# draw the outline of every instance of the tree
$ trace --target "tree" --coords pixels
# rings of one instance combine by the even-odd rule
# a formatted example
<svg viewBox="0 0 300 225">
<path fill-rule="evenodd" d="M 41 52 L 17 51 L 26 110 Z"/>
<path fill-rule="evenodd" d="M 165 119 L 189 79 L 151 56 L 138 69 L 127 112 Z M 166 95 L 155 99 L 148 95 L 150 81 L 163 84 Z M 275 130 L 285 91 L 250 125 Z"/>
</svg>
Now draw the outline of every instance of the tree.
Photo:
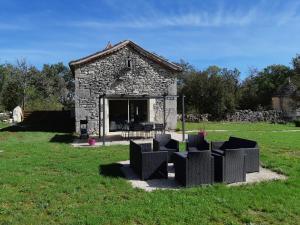
<svg viewBox="0 0 300 225">
<path fill-rule="evenodd" d="M 296 55 L 296 57 L 292 59 L 292 63 L 294 72 L 294 76 L 292 78 L 292 82 L 298 86 L 299 89 L 300 87 L 300 55 L 298 55 L 300 54 Z"/>
<path fill-rule="evenodd" d="M 70 109 L 74 107 L 75 105 L 75 83 L 73 75 L 69 69 L 66 70 L 63 76 L 63 77 L 65 84 L 65 85 L 62 96 L 61 97 L 61 102 L 64 106 L 66 108 Z"/>
<path fill-rule="evenodd" d="M 239 108 L 238 103 L 239 105 L 240 91 L 240 80 L 239 82 L 240 73 L 238 69 L 229 70 L 225 68 L 223 68 L 221 72 L 222 76 L 222 79 L 224 87 L 225 92 L 224 96 L 225 112 L 230 113 L 234 111 L 235 109 Z"/>
<path fill-rule="evenodd" d="M 74 80 L 72 76 L 71 71 L 65 66 L 61 63 L 51 65 L 45 64 L 42 69 L 39 73 L 38 76 L 34 76 L 33 83 L 36 88 L 35 91 L 35 101 L 30 105 L 34 105 L 34 109 L 44 109 L 42 110 L 50 109 L 55 110 L 60 109 L 64 106 L 71 108 L 74 104 Z"/>
<path fill-rule="evenodd" d="M 12 95 L 8 94 L 6 97 L 5 92 L 8 88 L 8 79 L 13 72 L 14 68 L 13 65 L 9 64 L 3 64 L 5 65 L 0 65 L 0 110 L 7 110 L 7 105 L 10 104 L 11 101 L 9 100 Z M 14 96 L 14 93 L 10 93 L 13 94 Z M 18 104 L 20 104 L 19 102 Z"/>
<path fill-rule="evenodd" d="M 47 64 L 43 66 L 42 70 L 38 70 L 36 67 L 27 65 L 26 60 L 19 60 L 15 65 L 7 64 L 0 66 L 0 102 L 4 109 L 9 110 L 13 109 L 16 105 L 22 105 L 27 110 L 58 110 L 65 106 L 69 108 L 73 107 L 74 103 L 74 80 L 70 70 L 61 63 L 50 65 Z"/>
<path fill-rule="evenodd" d="M 179 63 L 175 63 L 178 65 L 183 68 L 181 73 L 178 73 L 177 80 L 177 92 L 179 96 L 182 96 L 184 93 L 183 94 L 183 89 L 186 83 L 188 78 L 192 75 L 195 75 L 197 72 L 195 68 L 190 64 L 182 59 L 181 59 Z M 180 97 L 177 99 L 178 112 L 181 113 L 182 107 L 182 98 Z"/>
<path fill-rule="evenodd" d="M 260 104 L 260 101 L 258 95 L 257 95 L 259 87 L 255 79 L 259 72 L 258 70 L 254 68 L 255 69 L 250 69 L 250 74 L 242 83 L 240 87 L 240 92 L 239 105 L 240 109 L 247 109 L 256 110 Z"/>
<path fill-rule="evenodd" d="M 300 55 L 298 54 L 292 59 L 292 63 L 295 74 L 300 75 Z"/>
<path fill-rule="evenodd" d="M 196 72 L 192 74 L 187 78 L 182 91 L 186 96 L 186 101 L 187 111 L 191 112 L 195 112 L 201 114 L 206 113 L 210 114 L 213 118 L 218 119 L 222 119 L 226 114 L 226 113 L 234 111 L 237 107 L 238 100 L 239 76 L 239 72 L 237 69 L 231 70 L 224 68 L 220 68 L 216 66 L 211 66 L 205 70 Z"/>
<path fill-rule="evenodd" d="M 267 109 L 271 109 L 271 101 L 272 97 L 276 92 L 277 90 L 288 78 L 293 76 L 294 74 L 292 69 L 286 66 L 282 65 L 272 65 L 265 68 L 261 71 L 254 70 L 250 71 L 250 76 L 242 83 L 241 90 L 241 98 L 240 105 L 241 103 L 241 108 L 246 109 L 250 109 L 255 110 L 261 107 Z"/>
<path fill-rule="evenodd" d="M 14 78 L 19 84 L 20 82 L 20 87 L 19 87 L 22 93 L 22 106 L 23 110 L 25 110 L 27 94 L 27 89 L 29 85 L 31 77 L 28 71 L 29 71 L 29 67 L 25 59 L 20 59 L 22 60 L 17 60 L 17 64 L 14 70 Z"/>
<path fill-rule="evenodd" d="M 6 71 L 10 74 L 9 75 L 3 86 L 1 94 L 1 102 L 5 109 L 10 110 L 11 110 L 18 105 L 21 105 L 23 100 L 23 84 L 21 78 L 20 80 L 19 74 L 16 68 L 15 67 L 13 68 L 8 68 L 13 70 Z"/>
</svg>

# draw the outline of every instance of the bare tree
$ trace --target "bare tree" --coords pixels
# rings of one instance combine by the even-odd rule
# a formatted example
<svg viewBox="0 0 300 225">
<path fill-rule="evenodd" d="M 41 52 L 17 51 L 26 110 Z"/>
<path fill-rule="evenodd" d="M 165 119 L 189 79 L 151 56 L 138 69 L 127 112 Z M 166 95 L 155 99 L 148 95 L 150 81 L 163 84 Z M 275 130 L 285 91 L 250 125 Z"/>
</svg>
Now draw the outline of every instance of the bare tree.
<svg viewBox="0 0 300 225">
<path fill-rule="evenodd" d="M 22 106 L 23 110 L 25 110 L 26 102 L 27 87 L 30 80 L 30 78 L 29 69 L 27 64 L 26 59 L 20 59 L 22 60 L 17 60 L 17 68 L 20 76 L 22 89 Z"/>
</svg>

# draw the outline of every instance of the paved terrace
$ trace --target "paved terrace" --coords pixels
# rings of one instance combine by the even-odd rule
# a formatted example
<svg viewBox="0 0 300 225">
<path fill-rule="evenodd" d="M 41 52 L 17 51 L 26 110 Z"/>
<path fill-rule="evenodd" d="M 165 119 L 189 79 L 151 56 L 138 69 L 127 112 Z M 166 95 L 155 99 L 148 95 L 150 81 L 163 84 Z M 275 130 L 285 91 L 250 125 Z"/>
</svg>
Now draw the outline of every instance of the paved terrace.
<svg viewBox="0 0 300 225">
<path fill-rule="evenodd" d="M 120 132 L 113 132 L 115 133 L 108 134 L 106 137 L 106 146 L 115 145 L 129 145 L 129 141 L 125 139 L 127 138 L 122 137 L 122 133 Z M 86 140 L 83 140 L 78 138 L 73 141 L 72 146 L 75 147 L 90 147 Z M 182 140 L 182 133 L 173 132 L 173 131 L 169 132 L 167 131 L 166 133 L 171 135 L 172 138 L 181 142 Z M 151 142 L 152 144 L 152 137 L 150 138 L 133 138 L 135 142 L 140 143 L 147 143 Z M 284 130 L 264 131 L 259 131 L 262 132 L 281 132 L 285 133 L 286 132 L 300 132 L 299 128 L 296 130 Z M 97 144 L 91 147 L 96 147 L 102 146 L 102 140 L 97 137 L 95 137 L 97 142 L 95 143 Z M 234 130 L 205 130 L 208 132 L 223 132 L 232 131 Z M 190 131 L 186 131 L 185 139 L 187 139 L 187 134 L 190 133 L 196 133 L 200 131 L 198 130 L 188 130 Z"/>
<path fill-rule="evenodd" d="M 123 161 L 119 162 L 122 171 L 125 177 L 132 186 L 132 187 L 142 189 L 148 192 L 159 190 L 179 190 L 184 187 L 179 184 L 175 179 L 175 173 L 174 168 L 172 163 L 168 163 L 168 179 L 153 179 L 145 181 L 139 179 L 139 178 L 130 167 L 128 159 L 127 161 Z M 259 172 L 249 173 L 246 174 L 246 181 L 226 185 L 228 186 L 237 186 L 256 183 L 269 181 L 276 180 L 285 180 L 287 177 L 281 174 L 279 174 L 271 170 L 261 167 Z"/>
<path fill-rule="evenodd" d="M 121 136 L 123 135 L 119 132 L 114 132 L 113 134 L 109 134 L 106 136 L 105 143 L 106 146 L 117 145 L 129 145 L 129 140 L 128 140 L 124 137 Z M 81 139 L 75 139 L 73 143 L 72 144 L 73 147 L 91 147 L 87 142 L 87 140 Z M 133 138 L 135 142 L 140 143 L 147 143 L 152 142 L 153 137 L 149 138 Z M 182 141 L 182 135 L 181 133 L 171 132 L 166 132 L 167 134 L 171 134 L 171 137 L 176 140 L 181 141 Z M 96 138 L 96 145 L 92 146 L 93 147 L 98 147 L 103 145 L 102 139 L 97 138 L 99 137 L 94 137 Z M 186 137 L 187 139 L 187 134 Z"/>
</svg>

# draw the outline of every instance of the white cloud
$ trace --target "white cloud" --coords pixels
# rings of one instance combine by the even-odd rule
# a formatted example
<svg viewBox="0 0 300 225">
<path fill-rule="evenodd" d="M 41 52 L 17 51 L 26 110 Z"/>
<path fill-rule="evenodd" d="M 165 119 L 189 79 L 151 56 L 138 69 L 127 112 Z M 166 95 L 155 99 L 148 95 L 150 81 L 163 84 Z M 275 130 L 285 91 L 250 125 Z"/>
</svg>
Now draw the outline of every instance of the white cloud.
<svg viewBox="0 0 300 225">
<path fill-rule="evenodd" d="M 68 26 L 86 28 L 150 28 L 173 27 L 211 27 L 234 26 L 245 26 L 253 24 L 261 24 L 284 25 L 292 21 L 299 20 L 299 16 L 297 14 L 299 10 L 300 2 L 284 2 L 276 1 L 272 2 L 263 0 L 247 9 L 238 7 L 229 9 L 226 5 L 221 5 L 214 11 L 206 11 L 194 9 L 186 10 L 182 9 L 178 12 L 165 13 L 159 10 L 150 10 L 148 5 L 148 11 L 140 11 L 145 13 L 139 15 L 125 14 L 125 18 L 110 21 L 104 20 L 96 20 L 76 21 L 65 24 Z"/>
<path fill-rule="evenodd" d="M 277 25 L 284 25 L 293 22 L 300 21 L 300 15 L 299 17 L 300 7 L 300 2 L 297 2 L 297 1 L 290 4 L 285 5 L 283 8 L 283 9 L 280 10 L 277 21 Z"/>
<path fill-rule="evenodd" d="M 129 19 L 121 22 L 117 21 L 84 21 L 72 22 L 66 25 L 77 27 L 88 28 L 148 28 L 171 27 L 215 27 L 227 25 L 234 25 L 241 26 L 249 24 L 256 17 L 252 10 L 245 14 L 241 12 L 229 13 L 224 13 L 223 11 L 219 11 L 212 15 L 206 12 L 194 12 L 178 15 L 171 15 L 167 16 L 155 15 L 152 17 L 140 17 L 133 20 Z"/>
</svg>

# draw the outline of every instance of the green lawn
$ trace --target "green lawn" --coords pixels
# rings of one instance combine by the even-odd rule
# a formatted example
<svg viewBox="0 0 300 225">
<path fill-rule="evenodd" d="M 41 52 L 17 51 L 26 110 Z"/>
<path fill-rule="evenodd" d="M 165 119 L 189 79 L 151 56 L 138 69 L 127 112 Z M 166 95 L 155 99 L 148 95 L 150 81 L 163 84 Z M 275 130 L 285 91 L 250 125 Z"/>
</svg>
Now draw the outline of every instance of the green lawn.
<svg viewBox="0 0 300 225">
<path fill-rule="evenodd" d="M 68 143 L 69 137 L 62 134 L 37 132 L 0 132 L 0 168 L 0 224 L 250 224 L 299 224 L 300 218 L 300 132 L 284 131 L 297 129 L 291 125 L 271 125 L 263 123 L 253 124 L 205 123 L 205 130 L 228 130 L 224 132 L 216 131 L 209 131 L 208 140 L 221 140 L 233 135 L 257 140 L 261 147 L 261 159 L 263 164 L 289 176 L 287 181 L 277 181 L 237 187 L 228 187 L 221 185 L 185 189 L 178 191 L 157 191 L 149 193 L 131 187 L 122 176 L 115 162 L 128 159 L 128 146 L 117 146 L 98 148 L 72 148 Z M 199 125 L 187 124 L 188 128 L 199 129 Z"/>
<path fill-rule="evenodd" d="M 198 130 L 202 129 L 209 130 L 219 130 L 240 131 L 273 131 L 292 130 L 299 130 L 300 128 L 299 127 L 295 127 L 294 123 L 284 124 L 274 124 L 261 122 L 257 123 L 234 122 L 233 122 L 203 122 L 199 123 L 186 123 L 186 130 Z M 182 130 L 182 125 L 179 121 L 177 125 L 178 130 Z"/>
<path fill-rule="evenodd" d="M 0 122 L 0 129 L 7 126 L 7 124 L 2 122 Z"/>
</svg>

